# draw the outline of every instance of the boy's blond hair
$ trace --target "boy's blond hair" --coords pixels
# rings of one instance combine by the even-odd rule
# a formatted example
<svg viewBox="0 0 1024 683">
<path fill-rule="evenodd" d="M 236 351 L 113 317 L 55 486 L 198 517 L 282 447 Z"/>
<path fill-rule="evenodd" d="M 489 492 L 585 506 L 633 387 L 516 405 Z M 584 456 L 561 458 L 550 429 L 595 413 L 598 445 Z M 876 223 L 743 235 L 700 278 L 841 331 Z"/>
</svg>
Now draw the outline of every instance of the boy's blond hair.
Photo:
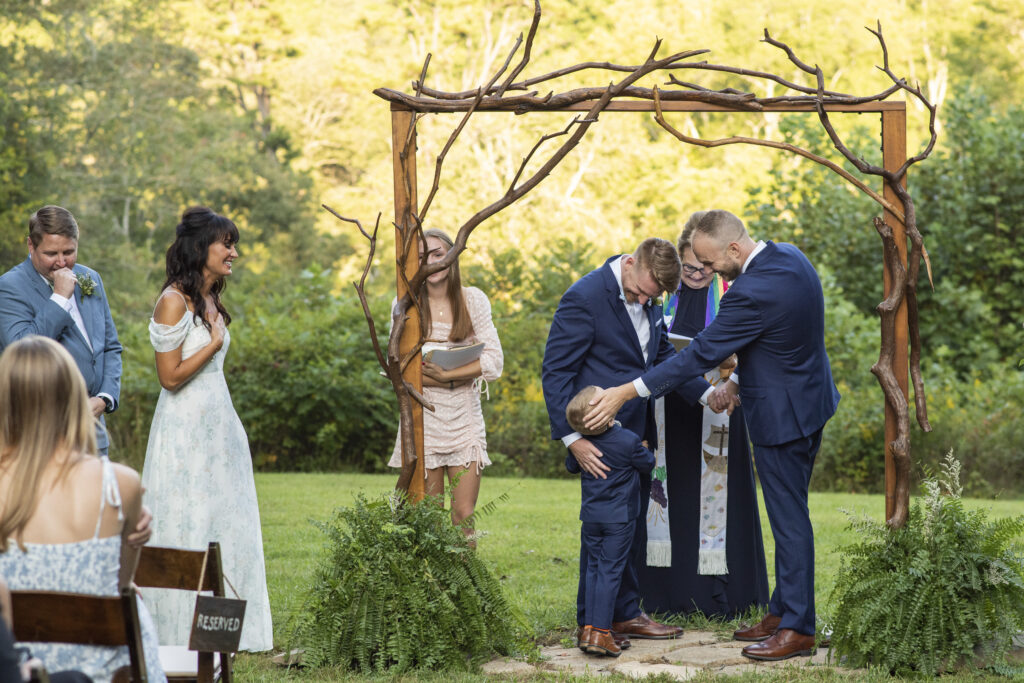
<svg viewBox="0 0 1024 683">
<path fill-rule="evenodd" d="M 593 384 L 580 390 L 569 402 L 566 409 L 566 417 L 569 424 L 575 431 L 585 436 L 601 434 L 608 429 L 608 425 L 602 425 L 594 429 L 587 429 L 584 423 L 584 417 L 592 407 L 588 403 L 593 399 L 599 388 Z"/>
</svg>

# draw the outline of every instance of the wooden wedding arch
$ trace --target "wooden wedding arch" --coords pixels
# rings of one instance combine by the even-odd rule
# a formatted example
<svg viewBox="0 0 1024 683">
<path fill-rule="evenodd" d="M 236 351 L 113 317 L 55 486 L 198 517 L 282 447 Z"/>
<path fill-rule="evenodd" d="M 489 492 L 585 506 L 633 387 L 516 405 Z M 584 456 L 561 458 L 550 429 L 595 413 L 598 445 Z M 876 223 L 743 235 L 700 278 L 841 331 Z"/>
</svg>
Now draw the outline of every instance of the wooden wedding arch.
<svg viewBox="0 0 1024 683">
<path fill-rule="evenodd" d="M 905 177 L 910 166 L 928 157 L 935 143 L 935 108 L 920 91 L 892 73 L 881 28 L 868 29 L 878 40 L 884 60 L 880 68 L 893 83 L 883 92 L 860 96 L 826 90 L 822 69 L 804 64 L 788 46 L 764 32 L 763 41 L 785 52 L 791 63 L 814 78 L 814 86 L 793 83 L 775 74 L 693 60 L 709 50 L 690 50 L 659 59 L 660 39 L 640 66 L 588 61 L 533 78 L 517 80 L 528 63 L 541 18 L 540 0 L 535 0 L 533 21 L 525 41 L 521 34 L 502 66 L 485 85 L 466 92 L 443 92 L 425 87 L 429 54 L 411 95 L 382 87 L 373 92 L 391 103 L 397 286 L 398 303 L 392 314 L 392 331 L 386 350 L 380 347 L 364 289 L 376 246 L 380 217 L 371 233 L 359 222 L 324 206 L 339 219 L 356 224 L 370 246 L 362 277 L 356 284 L 378 361 L 391 381 L 399 401 L 403 465 L 397 486 L 416 501 L 424 495 L 422 410 L 433 408 L 423 396 L 420 364 L 415 362 L 424 336 L 416 299 L 410 296 L 430 274 L 448 267 L 461 253 L 473 229 L 532 190 L 565 158 L 604 112 L 653 113 L 657 123 L 683 143 L 707 147 L 736 144 L 768 146 L 799 155 L 829 168 L 878 203 L 884 211 L 873 223 L 883 242 L 884 299 L 878 306 L 881 322 L 880 358 L 872 368 L 885 394 L 885 514 L 890 527 L 903 526 L 909 507 L 910 444 L 907 376 L 913 377 L 917 420 L 924 431 L 929 431 L 920 365 L 916 286 L 921 261 L 928 262 Z M 441 263 L 421 264 L 418 253 L 424 220 L 440 184 L 444 159 L 471 116 L 479 112 L 527 113 L 536 111 L 579 112 L 564 129 L 542 136 L 524 157 L 505 194 L 475 213 L 460 226 L 452 249 Z M 877 176 L 882 182 L 881 194 L 837 164 L 788 143 L 744 137 L 704 140 L 685 135 L 666 122 L 663 112 L 788 113 L 814 112 L 836 148 L 864 176 Z M 422 205 L 418 202 L 416 124 L 421 116 L 443 112 L 463 114 L 435 161 L 432 187 Z M 883 166 L 873 165 L 851 153 L 833 127 L 829 115 L 842 113 L 879 114 Z M 679 80 L 673 73 L 680 70 L 712 71 L 771 81 L 784 86 L 791 94 L 765 98 L 730 88 L 714 90 Z M 908 159 L 906 147 L 906 103 L 886 99 L 901 90 L 928 108 L 930 137 L 922 152 Z M 588 71 L 626 73 L 622 79 L 609 84 L 538 96 L 533 87 L 572 73 Z M 568 138 L 531 174 L 526 173 L 527 165 L 548 142 L 563 137 Z M 634 85 L 641 77 L 669 73 L 668 87 L 645 88 Z M 510 70 L 513 58 L 522 46 L 521 60 Z"/>
</svg>

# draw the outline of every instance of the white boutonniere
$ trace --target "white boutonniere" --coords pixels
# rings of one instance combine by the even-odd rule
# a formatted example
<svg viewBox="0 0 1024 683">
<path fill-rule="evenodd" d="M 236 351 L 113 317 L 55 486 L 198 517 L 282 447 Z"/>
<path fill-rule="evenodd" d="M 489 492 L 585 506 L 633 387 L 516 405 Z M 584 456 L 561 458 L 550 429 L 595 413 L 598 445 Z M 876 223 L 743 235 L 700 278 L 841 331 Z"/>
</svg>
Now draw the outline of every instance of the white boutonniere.
<svg viewBox="0 0 1024 683">
<path fill-rule="evenodd" d="M 95 291 L 96 284 L 89 274 L 77 274 L 76 279 L 84 297 L 91 296 Z"/>
</svg>

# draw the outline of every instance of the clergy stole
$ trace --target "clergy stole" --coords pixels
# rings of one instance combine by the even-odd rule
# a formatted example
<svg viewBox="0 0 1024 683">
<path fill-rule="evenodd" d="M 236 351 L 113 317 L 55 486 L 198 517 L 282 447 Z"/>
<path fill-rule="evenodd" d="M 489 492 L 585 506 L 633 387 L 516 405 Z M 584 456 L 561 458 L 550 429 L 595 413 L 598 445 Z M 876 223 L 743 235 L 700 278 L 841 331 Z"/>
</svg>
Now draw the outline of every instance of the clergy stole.
<svg viewBox="0 0 1024 683">
<path fill-rule="evenodd" d="M 717 414 L 705 405 L 703 410 L 700 467 L 700 495 L 698 532 L 698 574 L 709 575 L 727 574 L 726 548 L 729 415 L 725 412 Z M 667 473 L 664 398 L 655 400 L 655 414 L 658 437 L 655 468 L 652 473 L 651 490 L 647 521 L 648 539 L 646 557 L 647 567 L 671 567 L 671 544 Z M 713 320 L 718 311 L 719 301 L 729 287 L 717 273 L 708 288 L 705 327 Z M 706 374 L 706 378 L 713 386 L 727 380 L 728 375 L 716 368 Z M 669 306 L 671 318 L 676 314 L 675 296 Z M 672 320 L 666 320 L 667 329 L 672 329 Z"/>
</svg>

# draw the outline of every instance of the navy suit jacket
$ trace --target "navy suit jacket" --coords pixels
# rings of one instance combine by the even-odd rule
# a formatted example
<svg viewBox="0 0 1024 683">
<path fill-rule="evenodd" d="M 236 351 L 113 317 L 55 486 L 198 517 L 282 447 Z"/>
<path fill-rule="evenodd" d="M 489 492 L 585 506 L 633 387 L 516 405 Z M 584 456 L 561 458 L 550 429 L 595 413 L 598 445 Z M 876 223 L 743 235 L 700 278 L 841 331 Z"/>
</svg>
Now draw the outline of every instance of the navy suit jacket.
<svg viewBox="0 0 1024 683">
<path fill-rule="evenodd" d="M 739 358 L 740 395 L 751 440 L 754 444 L 777 445 L 816 433 L 834 413 L 840 398 L 833 381 L 824 341 L 824 300 L 819 277 L 805 255 L 791 244 L 768 242 L 723 296 L 717 316 L 690 344 L 673 358 L 643 375 L 642 380 L 654 396 L 660 396 L 679 384 L 707 371 L 735 352 Z"/>
<path fill-rule="evenodd" d="M 675 350 L 668 338 L 661 306 L 649 305 L 646 309 L 651 332 L 646 363 L 635 330 L 622 302 L 620 289 L 610 265 L 618 256 L 613 256 L 601 267 L 589 273 L 572 285 L 564 294 L 555 313 L 548 335 L 542 367 L 542 383 L 553 439 L 559 439 L 574 432 L 566 420 L 565 410 L 572 397 L 588 384 L 606 388 L 627 382 L 674 355 Z M 616 417 L 622 426 L 638 435 L 644 435 L 652 447 L 656 446 L 656 431 L 648 400 L 641 398 L 626 402 Z M 690 402 L 697 401 L 709 385 L 702 377 L 691 377 L 677 389 Z"/>
<path fill-rule="evenodd" d="M 25 260 L 0 277 L 0 349 L 28 335 L 39 335 L 55 339 L 71 354 L 83 376 L 90 398 L 104 392 L 113 398 L 115 409 L 119 401 L 122 366 L 121 353 L 122 349 L 111 315 L 101 277 L 93 270 L 77 263 L 73 268 L 75 275 L 87 275 L 96 283 L 95 290 L 90 296 L 83 296 L 80 286 L 76 284 L 74 295 L 91 343 L 91 349 L 69 313 L 50 299 L 52 290 L 34 268 L 30 259 Z M 97 430 L 98 446 L 101 450 L 108 447 L 108 438 L 104 428 Z"/>
<path fill-rule="evenodd" d="M 581 476 L 581 505 L 580 520 L 584 522 L 611 523 L 625 523 L 633 521 L 640 513 L 640 474 L 649 475 L 655 464 L 654 454 L 642 445 L 641 440 L 635 433 L 616 424 L 601 434 L 587 437 L 603 454 L 602 463 L 610 467 L 606 479 L 597 478 L 583 471 Z M 578 463 L 571 453 L 565 459 L 566 469 L 572 473 L 581 473 Z"/>
</svg>

